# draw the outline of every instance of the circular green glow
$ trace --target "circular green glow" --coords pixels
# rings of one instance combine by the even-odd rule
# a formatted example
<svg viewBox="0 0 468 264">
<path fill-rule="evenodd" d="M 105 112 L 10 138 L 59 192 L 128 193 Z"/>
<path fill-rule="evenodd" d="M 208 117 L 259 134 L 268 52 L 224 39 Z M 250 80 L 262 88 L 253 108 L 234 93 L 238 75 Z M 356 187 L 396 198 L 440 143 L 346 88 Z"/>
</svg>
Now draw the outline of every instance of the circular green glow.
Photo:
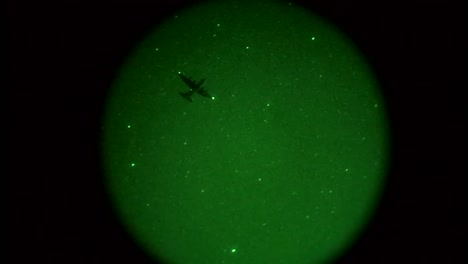
<svg viewBox="0 0 468 264">
<path fill-rule="evenodd" d="M 318 17 L 294 5 L 269 2 L 237 2 L 205 3 L 179 13 L 154 30 L 134 51 L 123 66 L 108 99 L 103 127 L 103 157 L 109 191 L 119 217 L 137 243 L 155 258 L 177 263 L 322 263 L 337 257 L 355 241 L 370 219 L 377 205 L 384 181 L 388 148 L 386 120 L 376 81 L 365 61 L 352 44 L 344 35 Z"/>
</svg>

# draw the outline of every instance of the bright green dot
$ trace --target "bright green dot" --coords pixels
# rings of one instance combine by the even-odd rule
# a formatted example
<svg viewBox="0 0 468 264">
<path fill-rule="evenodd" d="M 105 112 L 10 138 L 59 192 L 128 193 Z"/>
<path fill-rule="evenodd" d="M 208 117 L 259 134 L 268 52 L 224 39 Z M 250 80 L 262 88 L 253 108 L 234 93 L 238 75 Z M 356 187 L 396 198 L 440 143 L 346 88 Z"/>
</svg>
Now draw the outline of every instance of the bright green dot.
<svg viewBox="0 0 468 264">
<path fill-rule="evenodd" d="M 134 167 L 135 165 L 135 163 L 131 163 L 131 167 Z"/>
<path fill-rule="evenodd" d="M 213 100 L 217 99 L 213 96 L 210 98 Z"/>
<path fill-rule="evenodd" d="M 311 40 L 315 40 L 315 37 L 312 37 Z"/>
<path fill-rule="evenodd" d="M 234 248 L 232 250 L 231 248 L 231 253 L 236 253 L 237 250 Z"/>
<path fill-rule="evenodd" d="M 131 128 L 131 125 L 128 125 L 127 128 Z"/>
</svg>

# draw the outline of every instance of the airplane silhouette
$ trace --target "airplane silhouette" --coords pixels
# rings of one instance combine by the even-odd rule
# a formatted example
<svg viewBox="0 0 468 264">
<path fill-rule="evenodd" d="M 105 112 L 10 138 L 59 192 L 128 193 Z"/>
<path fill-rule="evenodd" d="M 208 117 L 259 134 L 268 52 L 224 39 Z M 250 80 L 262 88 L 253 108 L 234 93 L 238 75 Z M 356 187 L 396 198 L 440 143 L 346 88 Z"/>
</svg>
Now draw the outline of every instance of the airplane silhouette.
<svg viewBox="0 0 468 264">
<path fill-rule="evenodd" d="M 184 93 L 180 92 L 179 93 L 180 95 L 189 101 L 192 102 L 191 96 L 196 92 L 202 96 L 212 99 L 215 99 L 211 95 L 206 92 L 202 86 L 206 79 L 204 78 L 197 82 L 196 82 L 189 77 L 186 76 L 180 72 L 178 74 L 184 82 L 184 83 L 188 85 L 190 89 L 190 91 Z"/>
</svg>

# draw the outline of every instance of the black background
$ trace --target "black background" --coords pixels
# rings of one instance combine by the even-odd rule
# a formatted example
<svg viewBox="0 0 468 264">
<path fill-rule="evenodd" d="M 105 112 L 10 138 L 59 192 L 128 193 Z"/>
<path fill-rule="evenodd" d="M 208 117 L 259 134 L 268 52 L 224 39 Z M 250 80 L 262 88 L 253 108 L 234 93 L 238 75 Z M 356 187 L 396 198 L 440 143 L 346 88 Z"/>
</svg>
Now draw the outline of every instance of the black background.
<svg viewBox="0 0 468 264">
<path fill-rule="evenodd" d="M 99 146 L 100 117 L 105 96 L 117 69 L 132 47 L 155 25 L 184 5 L 188 1 L 149 1 L 137 0 L 121 2 L 111 1 L 10 1 L 4 2 L 3 38 L 4 84 L 1 89 L 4 120 L 5 173 L 3 173 L 4 228 L 2 237 L 6 237 L 2 263 L 152 263 L 132 242 L 115 218 L 101 181 Z M 347 254 L 338 260 L 342 262 L 405 263 L 460 263 L 464 256 L 461 240 L 467 238 L 462 195 L 464 190 L 466 135 L 466 67 L 466 22 L 462 17 L 467 13 L 461 1 L 356 1 L 319 1 L 302 3 L 331 20 L 351 37 L 368 57 L 381 82 L 389 109 L 392 135 L 392 160 L 386 192 L 377 216 L 359 241 Z"/>
</svg>

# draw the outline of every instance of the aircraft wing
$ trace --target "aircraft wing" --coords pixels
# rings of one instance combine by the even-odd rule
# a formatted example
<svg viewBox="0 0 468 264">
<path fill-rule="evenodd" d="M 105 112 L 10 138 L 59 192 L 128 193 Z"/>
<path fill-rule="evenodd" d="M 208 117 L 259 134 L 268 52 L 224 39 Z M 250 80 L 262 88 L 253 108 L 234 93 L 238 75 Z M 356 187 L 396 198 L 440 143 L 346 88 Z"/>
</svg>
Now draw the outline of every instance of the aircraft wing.
<svg viewBox="0 0 468 264">
<path fill-rule="evenodd" d="M 207 90 L 201 89 L 197 90 L 196 92 L 202 96 L 206 97 L 211 99 L 213 97 L 207 92 L 205 91 Z"/>
<path fill-rule="evenodd" d="M 196 82 L 196 86 L 197 88 L 202 86 L 206 79 L 207 78 L 205 78 L 201 79 L 197 84 Z"/>
<path fill-rule="evenodd" d="M 197 84 L 189 77 L 188 77 L 181 73 L 179 73 L 179 75 L 186 85 L 188 85 L 191 89 L 195 89 Z"/>
</svg>

